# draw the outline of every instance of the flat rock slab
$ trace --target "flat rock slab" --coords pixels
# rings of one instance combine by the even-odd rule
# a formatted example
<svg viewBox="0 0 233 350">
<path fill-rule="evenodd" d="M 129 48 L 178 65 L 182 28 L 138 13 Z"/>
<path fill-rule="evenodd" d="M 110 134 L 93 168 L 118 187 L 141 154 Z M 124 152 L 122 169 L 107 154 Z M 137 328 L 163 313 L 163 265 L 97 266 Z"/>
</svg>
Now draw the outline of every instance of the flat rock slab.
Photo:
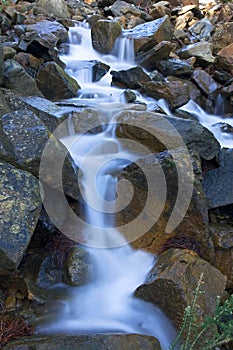
<svg viewBox="0 0 233 350">
<path fill-rule="evenodd" d="M 12 342 L 3 348 L 6 350 L 76 350 L 123 350 L 161 350 L 159 342 L 156 338 L 148 336 L 133 334 L 98 334 L 96 335 L 86 335 L 72 336 L 62 335 L 40 336 L 35 336 L 23 338 L 17 341 Z"/>
</svg>

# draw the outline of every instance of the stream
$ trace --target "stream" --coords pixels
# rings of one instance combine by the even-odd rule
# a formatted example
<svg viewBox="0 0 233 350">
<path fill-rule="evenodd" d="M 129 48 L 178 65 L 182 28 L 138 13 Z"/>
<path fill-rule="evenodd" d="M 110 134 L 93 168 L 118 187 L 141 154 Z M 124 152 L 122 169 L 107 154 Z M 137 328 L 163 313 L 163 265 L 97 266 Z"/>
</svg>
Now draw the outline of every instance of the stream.
<svg viewBox="0 0 233 350">
<path fill-rule="evenodd" d="M 90 30 L 87 25 L 82 23 L 69 29 L 69 52 L 60 56 L 61 60 L 66 64 L 66 70 L 69 75 L 76 79 L 81 87 L 76 98 L 69 99 L 69 103 L 78 105 L 82 102 L 97 109 L 102 115 L 107 126 L 97 133 L 92 134 L 88 133 L 81 135 L 75 133 L 74 128 L 70 125 L 70 135 L 61 139 L 69 150 L 72 157 L 84 174 L 81 180 L 82 184 L 82 194 L 85 204 L 83 208 L 84 216 L 89 228 L 88 232 L 83 232 L 86 240 L 85 248 L 89 254 L 91 261 L 90 281 L 87 285 L 77 288 L 72 286 L 69 298 L 63 302 L 58 314 L 57 320 L 38 328 L 39 332 L 46 333 L 62 332 L 71 333 L 135 333 L 155 336 L 160 342 L 163 350 L 168 350 L 170 345 L 176 334 L 175 330 L 168 319 L 158 308 L 151 304 L 134 297 L 134 292 L 146 279 L 147 275 L 156 262 L 156 257 L 143 251 L 132 249 L 128 243 L 115 227 L 115 215 L 118 198 L 118 187 L 117 176 L 124 167 L 140 158 L 143 154 L 143 148 L 139 150 L 126 149 L 124 144 L 116 136 L 113 120 L 116 113 L 125 108 L 125 103 L 123 90 L 111 86 L 111 76 L 108 72 L 100 81 L 92 83 L 92 72 L 87 61 L 96 60 L 111 65 L 111 69 L 116 71 L 133 67 L 134 63 L 133 43 L 130 39 L 122 37 L 116 41 L 114 49 L 111 55 L 103 55 L 95 51 L 92 47 Z M 214 133 L 223 147 L 233 147 L 232 134 L 220 133 L 214 124 L 223 122 L 233 126 L 233 120 L 206 114 L 195 102 L 191 101 L 180 109 L 189 112 Z M 136 92 L 138 101 L 148 104 L 152 102 L 163 103 L 143 96 Z M 166 113 L 171 114 L 168 108 Z"/>
</svg>

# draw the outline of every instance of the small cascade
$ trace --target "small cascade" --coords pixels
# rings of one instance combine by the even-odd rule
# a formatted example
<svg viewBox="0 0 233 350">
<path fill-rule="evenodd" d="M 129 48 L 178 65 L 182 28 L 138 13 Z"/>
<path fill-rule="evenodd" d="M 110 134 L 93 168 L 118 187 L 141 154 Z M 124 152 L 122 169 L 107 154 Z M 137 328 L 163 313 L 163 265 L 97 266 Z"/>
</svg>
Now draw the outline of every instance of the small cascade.
<svg viewBox="0 0 233 350">
<path fill-rule="evenodd" d="M 220 94 L 219 93 L 216 100 L 214 114 L 217 115 L 224 115 L 225 113 L 225 102 L 224 97 Z"/>
</svg>

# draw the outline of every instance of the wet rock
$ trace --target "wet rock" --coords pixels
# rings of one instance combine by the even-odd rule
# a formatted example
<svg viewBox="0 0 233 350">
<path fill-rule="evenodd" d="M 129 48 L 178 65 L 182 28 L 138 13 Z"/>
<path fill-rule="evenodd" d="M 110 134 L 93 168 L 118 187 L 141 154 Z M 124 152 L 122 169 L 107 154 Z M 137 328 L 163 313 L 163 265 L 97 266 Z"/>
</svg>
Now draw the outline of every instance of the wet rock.
<svg viewBox="0 0 233 350">
<path fill-rule="evenodd" d="M 45 97 L 52 101 L 55 101 L 61 99 L 67 99 L 76 96 L 77 92 L 80 87 L 76 81 L 76 80 L 69 76 L 59 65 L 54 62 L 47 62 L 41 66 L 36 76 L 36 80 L 38 87 Z"/>
<path fill-rule="evenodd" d="M 190 77 L 192 74 L 194 69 L 192 65 L 191 65 L 187 62 L 181 60 L 175 59 L 169 59 L 165 60 L 161 60 L 157 62 L 157 69 L 166 76 L 171 75 L 173 75 L 179 77 Z"/>
<path fill-rule="evenodd" d="M 214 93 L 214 92 L 220 88 L 219 84 L 217 84 L 213 78 L 206 72 L 205 71 L 200 69 L 196 69 L 193 74 L 193 80 L 203 92 L 207 95 Z"/>
<path fill-rule="evenodd" d="M 91 74 L 92 82 L 96 82 L 98 81 L 109 71 L 110 67 L 110 66 L 102 62 L 95 60 L 76 60 L 67 64 L 66 69 L 67 71 L 71 70 L 73 74 L 78 72 L 80 70 L 91 70 Z"/>
<path fill-rule="evenodd" d="M 146 51 L 152 48 L 157 44 L 162 41 L 171 41 L 173 36 L 173 32 L 171 24 L 168 16 L 167 15 L 163 17 L 153 21 L 138 25 L 132 29 L 125 31 L 124 34 L 127 37 L 134 39 L 134 43 L 135 51 L 136 55 L 141 52 Z M 145 51 L 142 47 L 145 45 L 146 45 Z"/>
<path fill-rule="evenodd" d="M 214 57 L 212 54 L 213 45 L 211 43 L 205 42 L 200 42 L 188 45 L 177 51 L 177 53 L 180 58 L 187 59 L 191 57 L 196 57 L 198 63 L 203 66 L 214 63 Z"/>
<path fill-rule="evenodd" d="M 217 54 L 216 62 L 216 66 L 229 71 L 233 72 L 233 43 L 229 45 L 220 50 Z"/>
<path fill-rule="evenodd" d="M 105 126 L 105 121 L 103 120 L 97 110 L 90 108 L 81 108 L 80 111 L 77 111 L 73 113 L 71 118 L 73 125 L 74 130 L 76 133 L 80 133 L 80 134 L 88 132 L 91 133 L 101 132 L 103 129 L 104 124 Z"/>
<path fill-rule="evenodd" d="M 132 91 L 128 89 L 126 90 L 122 93 L 122 95 L 123 97 L 127 104 L 128 103 L 132 103 L 136 101 L 137 97 L 137 95 Z"/>
<path fill-rule="evenodd" d="M 215 256 L 214 261 L 212 261 L 213 266 L 214 266 L 226 276 L 227 276 L 227 283 L 226 287 L 232 290 L 233 284 L 233 263 L 232 265 L 233 257 L 233 229 L 231 225 L 212 224 L 209 228 L 210 228 L 210 233 L 214 243 L 215 251 Z"/>
<path fill-rule="evenodd" d="M 11 270 L 16 268 L 19 264 L 29 243 L 39 217 L 41 205 L 41 199 L 40 195 L 39 182 L 36 178 L 26 171 L 18 169 L 11 165 L 1 160 L 0 174 L 1 192 L 1 210 L 0 247 L 0 274 L 7 274 Z"/>
<path fill-rule="evenodd" d="M 0 44 L 0 86 L 2 86 L 4 79 L 4 65 L 3 52 L 3 48 L 1 42 Z"/>
<path fill-rule="evenodd" d="M 182 246 L 188 249 L 191 240 L 199 253 L 206 257 L 209 255 L 209 241 L 208 234 L 206 234 L 207 212 L 204 193 L 200 182 L 196 176 L 194 180 L 195 184 L 193 189 L 193 176 L 192 169 L 187 165 L 192 163 L 183 150 L 169 152 L 163 152 L 156 155 L 149 155 L 138 160 L 136 165 L 130 165 L 121 171 L 120 178 L 130 182 L 134 190 L 134 195 L 128 206 L 117 215 L 119 228 L 136 249 L 144 249 L 155 254 L 159 252 L 169 239 L 174 238 L 173 247 L 182 240 Z M 177 196 L 182 194 L 182 204 L 178 214 L 182 216 L 179 221 L 175 207 Z M 136 220 L 136 227 L 132 232 L 126 227 Z M 171 229 L 167 228 L 171 224 Z"/>
<path fill-rule="evenodd" d="M 110 7 L 110 9 L 112 13 L 115 17 L 119 17 L 124 16 L 129 19 L 133 16 L 141 18 L 145 20 L 150 20 L 151 18 L 145 11 L 141 10 L 131 3 L 119 0 L 116 0 Z"/>
<path fill-rule="evenodd" d="M 98 20 L 93 26 L 91 30 L 92 43 L 95 50 L 99 51 L 99 52 L 107 54 L 110 53 L 117 38 L 121 33 L 122 29 L 120 23 L 116 21 L 104 20 Z"/>
<path fill-rule="evenodd" d="M 135 89 L 139 88 L 144 85 L 149 81 L 152 79 L 144 72 L 144 70 L 140 67 L 134 67 L 127 70 L 117 71 L 112 71 L 110 72 L 112 76 L 112 85 L 117 87 Z"/>
<path fill-rule="evenodd" d="M 21 65 L 14 60 L 13 59 L 9 59 L 5 61 L 4 66 L 4 85 L 6 88 L 15 90 L 25 95 L 32 96 L 30 95 L 42 96 L 42 94 L 39 90 L 35 81 L 25 70 Z"/>
<path fill-rule="evenodd" d="M 106 348 L 110 350 L 132 350 L 130 349 L 139 350 L 161 350 L 160 344 L 156 338 L 144 335 L 130 334 L 98 334 L 94 335 L 83 335 L 75 336 L 59 335 L 41 336 L 37 336 L 27 337 L 10 343 L 4 348 L 7 350 L 20 350 L 23 346 L 23 350 L 28 350 L 32 348 L 32 347 L 36 350 L 44 350 L 48 349 L 53 350 L 80 350 L 78 349 L 87 350 L 106 350 Z"/>
<path fill-rule="evenodd" d="M 212 36 L 212 40 L 214 49 L 214 53 L 216 53 L 220 50 L 229 45 L 232 44 L 233 40 L 233 22 L 226 22 L 224 23 L 220 23 L 215 26 L 215 28 L 214 32 Z"/>
<path fill-rule="evenodd" d="M 56 48 L 57 45 L 68 41 L 68 34 L 67 30 L 63 25 L 59 23 L 46 20 L 42 20 L 34 24 L 26 26 L 26 33 L 20 37 L 20 40 L 18 45 L 19 49 L 25 52 L 29 53 L 38 58 L 43 58 L 44 61 L 53 61 L 57 62 L 61 66 L 65 65 L 59 60 L 58 55 Z"/>
<path fill-rule="evenodd" d="M 173 44 L 167 41 L 161 41 L 160 43 L 156 45 L 151 49 L 147 51 L 143 54 L 137 53 L 139 54 L 136 58 L 136 62 L 142 66 L 144 68 L 149 71 L 154 71 L 157 67 L 157 62 L 160 60 L 167 59 L 169 55 L 173 48 Z M 145 46 L 141 48 L 141 50 L 145 50 Z"/>
<path fill-rule="evenodd" d="M 58 189 L 63 192 L 63 191 L 72 197 L 77 198 L 79 192 L 78 187 L 77 168 L 74 164 L 67 150 L 48 130 L 38 117 L 31 110 L 19 110 L 2 116 L 1 119 L 0 129 L 1 141 L 1 158 L 5 159 L 11 163 L 17 165 L 17 167 L 25 169 L 31 172 L 36 176 L 39 177 L 39 170 L 40 172 L 40 179 L 51 186 Z M 59 180 L 58 168 L 61 161 L 64 162 L 63 167 L 60 174 L 61 178 Z M 42 154 L 44 162 L 42 165 L 41 163 Z M 60 183 L 62 177 L 63 183 L 63 189 L 61 183 Z M 45 147 L 46 145 L 46 150 L 44 153 Z"/>
<path fill-rule="evenodd" d="M 204 293 L 199 294 L 197 302 L 199 306 L 198 311 L 199 322 L 202 321 L 205 315 L 212 315 L 215 310 L 216 301 L 217 297 L 222 296 L 226 285 L 226 277 L 218 270 L 211 265 L 206 261 L 198 257 L 198 255 L 188 250 L 176 249 L 168 249 L 159 256 L 155 266 L 147 277 L 147 282 L 136 290 L 136 296 L 148 301 L 152 302 L 160 307 L 170 318 L 175 324 L 179 328 L 182 322 L 185 307 L 192 304 L 193 297 L 193 293 L 197 286 L 198 282 L 203 273 L 201 289 Z"/>
<path fill-rule="evenodd" d="M 185 120 L 180 118 L 165 116 L 161 114 L 149 112 L 127 111 L 120 113 L 116 116 L 116 120 L 119 125 L 116 131 L 118 136 L 121 137 L 132 138 L 150 149 L 154 153 L 163 152 L 166 148 L 166 144 L 170 139 L 172 142 L 172 136 L 173 132 L 169 125 L 173 126 L 177 131 L 180 136 L 180 140 L 175 137 L 173 146 L 169 146 L 169 149 L 173 149 L 181 147 L 179 141 L 183 140 L 183 141 L 191 152 L 197 152 L 202 159 L 210 160 L 216 157 L 218 158 L 220 147 L 218 142 L 214 137 L 212 133 L 198 123 L 190 120 Z M 154 134 L 157 129 L 159 133 L 157 140 Z M 168 124 L 164 121 L 167 120 Z"/>
<path fill-rule="evenodd" d="M 80 246 L 75 246 L 77 247 L 72 248 L 67 257 L 64 268 L 63 272 L 64 274 L 64 279 L 63 281 L 67 284 L 74 286 L 78 286 L 85 285 L 88 281 L 90 278 L 90 272 L 89 255 L 86 250 Z"/>
<path fill-rule="evenodd" d="M 203 184 L 206 195 L 207 201 L 209 208 L 214 208 L 227 205 L 233 203 L 233 186 L 232 182 L 233 170 L 233 149 L 226 149 L 222 148 L 220 153 L 219 162 L 220 165 L 219 168 L 210 170 L 206 173 L 203 180 Z"/>
<path fill-rule="evenodd" d="M 212 30 L 213 32 L 214 27 L 208 19 L 205 18 L 198 21 L 193 25 L 189 27 L 189 30 L 192 35 L 196 37 L 200 40 L 209 40 L 211 36 Z"/>
<path fill-rule="evenodd" d="M 36 3 L 37 7 L 39 7 L 43 9 L 52 16 L 56 17 L 54 18 L 59 18 L 63 19 L 70 18 L 71 16 L 69 8 L 67 5 L 66 1 L 62 0 L 37 0 Z"/>
<path fill-rule="evenodd" d="M 146 83 L 144 87 L 141 90 L 141 92 L 147 95 L 156 99 L 165 99 L 170 106 L 172 108 L 176 108 L 181 106 L 185 104 L 189 101 L 190 97 L 190 92 L 185 83 L 181 80 L 177 79 L 172 79 L 174 80 L 162 82 L 160 81 L 154 82 L 154 81 Z"/>
</svg>

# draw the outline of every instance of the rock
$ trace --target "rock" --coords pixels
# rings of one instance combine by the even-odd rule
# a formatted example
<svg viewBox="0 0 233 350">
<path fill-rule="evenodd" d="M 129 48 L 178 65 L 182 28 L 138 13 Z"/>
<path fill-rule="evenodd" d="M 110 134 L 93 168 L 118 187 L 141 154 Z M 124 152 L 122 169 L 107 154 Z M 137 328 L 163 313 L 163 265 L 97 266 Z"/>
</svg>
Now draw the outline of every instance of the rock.
<svg viewBox="0 0 233 350">
<path fill-rule="evenodd" d="M 170 16 L 170 12 L 171 12 L 169 8 L 170 4 L 170 2 L 166 1 L 160 1 L 158 2 L 153 4 L 149 11 L 149 13 L 152 18 L 153 19 L 157 19 L 162 17 L 166 15 Z"/>
<path fill-rule="evenodd" d="M 190 77 L 192 74 L 194 69 L 192 65 L 191 65 L 187 62 L 181 60 L 175 59 L 168 59 L 166 60 L 161 60 L 157 62 L 157 68 L 164 76 L 173 75 L 179 77 Z"/>
<path fill-rule="evenodd" d="M 84 70 L 91 71 L 90 73 L 92 82 L 96 82 L 100 80 L 109 70 L 110 66 L 102 62 L 95 60 L 74 60 L 76 61 L 71 60 L 73 61 L 67 63 L 66 67 L 66 71 L 67 71 L 71 70 L 73 74 L 77 74 L 79 70 Z"/>
<path fill-rule="evenodd" d="M 9 106 L 0 89 L 0 117 L 5 114 L 10 112 L 11 111 Z"/>
<path fill-rule="evenodd" d="M 188 159 L 185 149 L 168 152 L 164 151 L 156 155 L 149 155 L 142 158 L 137 161 L 137 165 L 133 164 L 123 169 L 120 175 L 120 180 L 124 179 L 130 183 L 134 191 L 134 195 L 129 205 L 117 215 L 117 227 L 123 233 L 136 249 L 143 249 L 157 255 L 167 241 L 173 238 L 175 242 L 173 246 L 182 240 L 183 247 L 190 248 L 190 241 L 199 253 L 206 257 L 209 256 L 209 241 L 208 234 L 206 234 L 207 212 L 204 193 L 200 182 L 197 176 L 194 177 L 192 170 L 191 159 Z M 182 198 L 181 202 L 175 202 L 180 195 Z M 134 228 L 132 232 L 130 228 L 133 222 Z M 153 152 L 149 148 L 148 153 Z M 129 192 L 125 190 L 125 194 Z"/>
<path fill-rule="evenodd" d="M 34 78 L 35 78 L 37 72 L 40 66 L 43 62 L 43 59 L 39 58 L 36 57 L 28 53 L 20 52 L 14 56 L 15 61 L 16 61 L 25 69 L 28 74 Z"/>
<path fill-rule="evenodd" d="M 141 55 L 139 51 L 139 55 L 136 58 L 136 62 L 142 66 L 144 68 L 149 71 L 154 71 L 157 67 L 157 62 L 160 60 L 166 59 L 170 56 L 169 55 L 173 48 L 173 44 L 167 41 L 161 41 L 160 43 L 156 45 L 151 49 L 142 54 Z M 145 49 L 144 45 L 141 49 Z"/>
<path fill-rule="evenodd" d="M 135 89 L 139 88 L 147 83 L 147 82 L 151 80 L 151 78 L 144 71 L 141 67 L 134 67 L 127 70 L 117 71 L 111 71 L 110 73 L 112 76 L 112 85 L 117 87 Z"/>
<path fill-rule="evenodd" d="M 6 88 L 15 90 L 20 92 L 25 95 L 32 96 L 30 95 L 42 96 L 42 95 L 37 86 L 35 81 L 25 70 L 21 65 L 14 60 L 13 59 L 9 59 L 5 61 L 4 66 L 4 85 Z"/>
<path fill-rule="evenodd" d="M 217 297 L 222 297 L 226 284 L 226 277 L 218 270 L 211 265 L 206 261 L 200 258 L 197 254 L 185 249 L 169 249 L 158 256 L 157 262 L 155 266 L 149 274 L 146 283 L 138 288 L 136 292 L 136 296 L 153 303 L 161 308 L 175 324 L 179 329 L 183 320 L 184 308 L 191 304 L 194 297 L 193 293 L 197 286 L 200 279 L 203 273 L 202 281 L 200 289 L 205 293 L 199 293 L 197 302 L 198 308 L 197 315 L 199 322 L 203 321 L 204 315 L 213 315 L 215 308 Z"/>
<path fill-rule="evenodd" d="M 227 276 L 227 283 L 226 287 L 231 290 L 233 286 L 233 263 L 232 265 L 233 257 L 233 229 L 231 225 L 223 224 L 218 224 L 216 223 L 209 226 L 211 236 L 214 243 L 215 251 L 215 257 L 213 262 L 212 260 L 212 265 L 214 266 L 226 276 Z"/>
<path fill-rule="evenodd" d="M 64 68 L 64 65 L 58 57 L 58 53 L 56 49 L 57 45 L 68 41 L 68 34 L 67 30 L 61 23 L 43 20 L 33 24 L 26 26 L 26 30 L 25 34 L 20 36 L 19 44 L 18 45 L 19 49 L 27 53 L 29 53 L 38 58 L 43 58 L 44 61 L 54 61 Z"/>
<path fill-rule="evenodd" d="M 214 26 L 211 23 L 207 18 L 205 18 L 198 21 L 193 25 L 189 27 L 189 30 L 192 35 L 196 37 L 200 40 L 206 40 L 206 41 L 210 39 L 212 31 L 214 30 Z"/>
<path fill-rule="evenodd" d="M 129 19 L 134 16 L 146 20 L 150 20 L 151 18 L 145 11 L 141 10 L 134 5 L 134 4 L 119 0 L 116 0 L 110 7 L 110 9 L 112 13 L 115 17 L 119 17 L 124 16 L 125 18 L 129 18 Z"/>
<path fill-rule="evenodd" d="M 218 142 L 211 132 L 198 123 L 190 120 L 185 120 L 180 118 L 165 116 L 161 114 L 149 112 L 131 111 L 126 111 L 116 115 L 115 119 L 118 124 L 116 132 L 119 137 L 133 139 L 147 147 L 154 153 L 163 152 L 166 148 L 171 149 L 182 147 L 182 142 L 184 142 L 188 148 L 190 152 L 197 152 L 202 159 L 210 160 L 216 157 L 218 159 L 220 147 Z M 176 141 L 176 137 L 174 133 L 173 127 L 175 128 L 180 136 L 180 140 Z M 169 140 L 172 142 L 173 146 L 168 144 Z M 154 131 L 158 138 L 156 139 L 154 135 Z"/>
<path fill-rule="evenodd" d="M 223 22 L 225 23 L 220 23 L 215 26 L 215 28 L 212 38 L 214 53 L 216 53 L 225 47 L 233 43 L 233 22 Z"/>
<path fill-rule="evenodd" d="M 106 123 L 103 119 L 102 120 L 100 114 L 96 109 L 88 108 L 81 108 L 80 111 L 76 111 L 72 113 L 72 117 L 71 119 L 73 123 L 74 130 L 76 133 L 80 133 L 80 134 L 88 132 L 91 133 L 101 132 L 103 130 L 103 126 L 107 124 Z"/>
<path fill-rule="evenodd" d="M 132 103 L 136 101 L 137 99 L 137 95 L 131 90 L 128 89 L 124 91 L 121 96 L 122 96 L 126 103 Z"/>
<path fill-rule="evenodd" d="M 171 24 L 168 16 L 167 15 L 163 17 L 150 22 L 148 22 L 138 25 L 132 29 L 124 31 L 124 36 L 134 39 L 134 44 L 136 56 L 140 52 L 147 51 L 142 49 L 145 44 L 148 50 L 157 44 L 162 41 L 171 41 L 173 36 L 173 32 Z"/>
<path fill-rule="evenodd" d="M 120 23 L 116 21 L 104 20 L 100 20 L 95 23 L 91 29 L 91 32 L 92 42 L 94 49 L 102 53 L 109 54 L 113 48 L 116 39 L 120 36 L 122 29 Z"/>
<path fill-rule="evenodd" d="M 62 0 L 37 0 L 36 3 L 37 7 L 39 7 L 47 11 L 50 15 L 51 16 L 53 16 L 59 19 L 63 19 L 70 18 L 71 16 L 69 9 L 69 8 L 67 5 L 66 1 Z"/>
<path fill-rule="evenodd" d="M 72 248 L 67 257 L 65 264 L 63 274 L 64 272 L 64 278 L 63 282 L 70 285 L 75 286 L 81 286 L 86 284 L 90 278 L 90 272 L 89 255 L 87 251 L 83 248 L 80 246 L 74 246 L 76 247 Z"/>
<path fill-rule="evenodd" d="M 17 52 L 16 51 L 13 47 L 8 46 L 4 46 L 3 48 L 3 52 L 4 60 L 10 59 L 14 59 Z"/>
<path fill-rule="evenodd" d="M 5 159 L 19 168 L 25 169 L 32 173 L 39 178 L 39 171 L 40 173 L 40 180 L 48 184 L 52 187 L 56 188 L 63 192 L 64 187 L 64 192 L 74 198 L 78 198 L 79 189 L 78 188 L 77 168 L 74 164 L 68 151 L 48 130 L 38 117 L 31 110 L 19 110 L 2 116 L 0 126 L 1 143 L 0 154 L 1 158 Z M 62 184 L 60 182 L 58 168 L 61 161 L 64 161 L 62 172 L 63 188 L 61 188 Z M 41 164 L 42 154 L 43 156 L 43 163 Z"/>
<path fill-rule="evenodd" d="M 231 43 L 231 44 L 227 46 L 220 50 L 217 54 L 216 62 L 216 66 L 219 68 L 225 69 L 232 72 L 233 74 L 233 43 Z"/>
<path fill-rule="evenodd" d="M 36 76 L 36 80 L 38 87 L 45 97 L 52 101 L 55 101 L 61 99 L 66 99 L 71 98 L 76 96 L 77 92 L 80 87 L 76 81 L 76 80 L 71 77 L 58 65 L 54 62 L 47 62 L 41 66 Z"/>
<path fill-rule="evenodd" d="M 202 91 L 207 95 L 209 95 L 215 92 L 221 87 L 215 82 L 215 81 L 208 73 L 203 70 L 199 69 L 196 69 L 193 74 L 193 80 Z"/>
<path fill-rule="evenodd" d="M 175 23 L 175 30 L 182 30 L 186 29 L 187 26 L 190 21 L 191 23 L 191 21 L 194 17 L 194 15 L 192 11 L 188 11 L 183 14 L 178 16 Z"/>
<path fill-rule="evenodd" d="M 207 200 L 208 208 L 215 208 L 223 206 L 230 204 L 233 204 L 233 185 L 231 180 L 233 171 L 233 149 L 226 149 L 222 148 L 220 154 L 219 161 L 220 165 L 218 168 L 210 170 L 204 175 L 203 184 Z"/>
<path fill-rule="evenodd" d="M 39 217 L 41 202 L 39 182 L 35 177 L 26 171 L 18 169 L 11 165 L 1 160 L 0 161 L 0 171 L 1 195 L 0 199 L 1 203 L 1 208 L 0 247 L 0 274 L 3 275 L 8 273 L 18 267 L 19 264 L 29 243 Z"/>
<path fill-rule="evenodd" d="M 202 41 L 204 42 L 200 42 L 188 45 L 177 51 L 177 53 L 180 58 L 187 59 L 191 57 L 196 57 L 198 63 L 203 66 L 214 63 L 214 57 L 212 54 L 213 45 L 210 43 L 206 42 Z"/>
<path fill-rule="evenodd" d="M 75 336 L 69 335 L 60 335 L 38 336 L 26 337 L 9 343 L 5 348 L 5 350 L 28 350 L 32 348 L 36 350 L 81 350 L 79 349 L 86 350 L 107 350 L 105 349 L 112 350 L 132 350 L 162 350 L 157 339 L 153 337 L 143 335 L 133 334 L 96 334 L 94 335 L 79 335 Z"/>
<path fill-rule="evenodd" d="M 0 45 L 0 86 L 4 85 L 3 84 L 4 78 L 4 63 L 3 52 L 3 48 L 1 42 Z"/>
<path fill-rule="evenodd" d="M 187 84 L 185 83 L 181 80 L 177 78 L 170 81 L 160 82 L 162 81 L 154 81 L 146 83 L 144 87 L 141 90 L 141 92 L 155 99 L 165 99 L 170 106 L 172 108 L 176 108 L 181 106 L 185 104 L 189 101 L 190 97 L 190 92 L 188 88 L 187 89 Z"/>
</svg>

